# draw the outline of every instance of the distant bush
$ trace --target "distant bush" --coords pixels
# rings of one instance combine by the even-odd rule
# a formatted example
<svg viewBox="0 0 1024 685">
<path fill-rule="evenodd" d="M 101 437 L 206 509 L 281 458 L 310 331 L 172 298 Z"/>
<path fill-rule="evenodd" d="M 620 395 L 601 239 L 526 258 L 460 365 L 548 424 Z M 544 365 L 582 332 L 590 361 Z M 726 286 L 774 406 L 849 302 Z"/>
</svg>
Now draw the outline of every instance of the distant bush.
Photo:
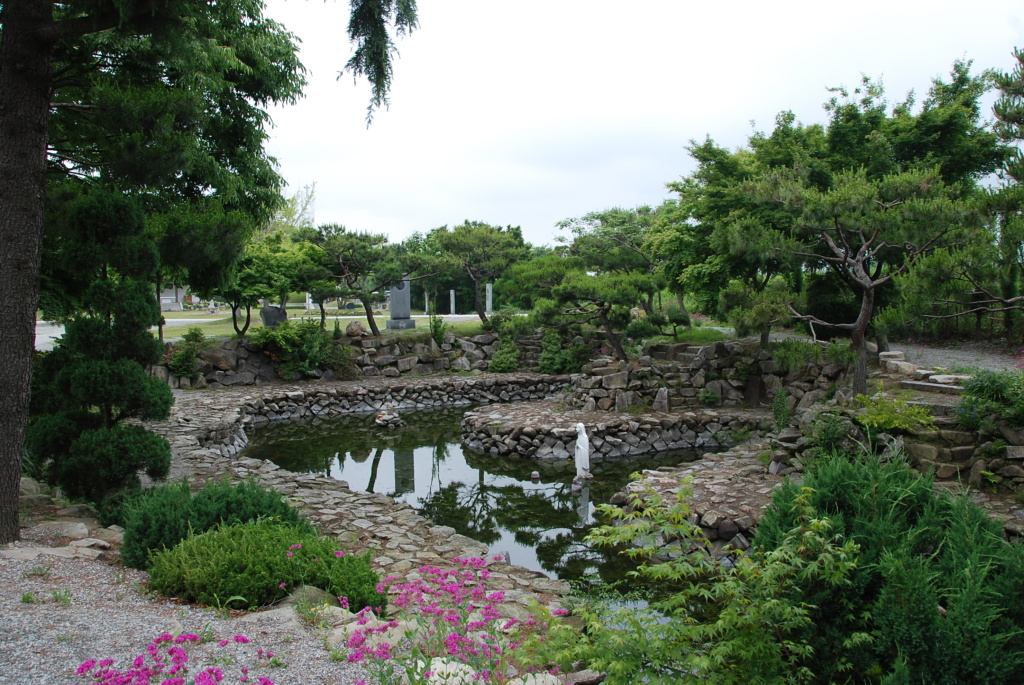
<svg viewBox="0 0 1024 685">
<path fill-rule="evenodd" d="M 545 332 L 541 342 L 541 351 L 539 359 L 539 372 L 549 374 L 555 374 L 578 373 L 582 366 L 591 358 L 591 351 L 586 344 L 579 342 L 572 343 L 567 346 L 560 332 L 555 329 L 550 329 Z"/>
<path fill-rule="evenodd" d="M 499 373 L 507 373 L 519 370 L 520 366 L 520 351 L 513 338 L 508 335 L 503 335 L 498 342 L 498 346 L 491 359 L 488 366 L 488 371 Z"/>
<path fill-rule="evenodd" d="M 345 378 L 353 376 L 355 367 L 351 347 L 337 340 L 316 322 L 306 321 L 296 324 L 286 320 L 275 328 L 258 328 L 250 334 L 250 340 L 259 346 L 280 364 L 279 371 L 282 377 L 289 379 L 300 377 L 316 377 L 318 370 L 329 369 L 339 377 Z"/>
<path fill-rule="evenodd" d="M 209 344 L 201 328 L 196 326 L 189 328 L 180 341 L 168 345 L 162 359 L 163 363 L 172 375 L 194 379 L 199 375 L 198 366 L 200 354 Z"/>
<path fill-rule="evenodd" d="M 200 534 L 222 523 L 242 523 L 270 517 L 313 532 L 311 524 L 299 520 L 298 513 L 278 493 L 265 490 L 251 479 L 234 487 L 226 483 L 210 483 L 193 497 L 187 482 L 162 486 L 129 502 L 126 506 L 124 541 L 121 552 L 123 562 L 132 567 L 145 570 L 149 564 L 150 552 L 172 548 L 191 533 Z"/>
<path fill-rule="evenodd" d="M 266 520 L 255 522 L 220 526 L 201 535 L 191 535 L 174 548 L 154 552 L 150 572 L 150 588 L 164 595 L 211 606 L 258 607 L 273 603 L 285 597 L 291 589 L 301 585 L 315 586 L 337 596 L 346 597 L 353 612 L 368 607 L 385 607 L 387 598 L 375 590 L 381 578 L 370 568 L 370 555 L 351 555 L 339 550 L 336 542 L 316 535 L 306 527 Z"/>
</svg>

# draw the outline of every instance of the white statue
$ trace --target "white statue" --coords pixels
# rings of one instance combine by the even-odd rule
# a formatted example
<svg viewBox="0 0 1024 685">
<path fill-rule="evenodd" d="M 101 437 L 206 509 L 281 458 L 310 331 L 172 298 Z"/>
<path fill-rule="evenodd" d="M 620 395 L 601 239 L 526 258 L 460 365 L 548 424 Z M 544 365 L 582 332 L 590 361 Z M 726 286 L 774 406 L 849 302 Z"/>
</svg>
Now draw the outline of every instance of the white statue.
<svg viewBox="0 0 1024 685">
<path fill-rule="evenodd" d="M 590 471 L 590 451 L 589 440 L 583 423 L 576 423 L 577 435 L 575 447 L 575 455 L 576 473 L 578 479 L 588 479 L 592 478 Z"/>
</svg>

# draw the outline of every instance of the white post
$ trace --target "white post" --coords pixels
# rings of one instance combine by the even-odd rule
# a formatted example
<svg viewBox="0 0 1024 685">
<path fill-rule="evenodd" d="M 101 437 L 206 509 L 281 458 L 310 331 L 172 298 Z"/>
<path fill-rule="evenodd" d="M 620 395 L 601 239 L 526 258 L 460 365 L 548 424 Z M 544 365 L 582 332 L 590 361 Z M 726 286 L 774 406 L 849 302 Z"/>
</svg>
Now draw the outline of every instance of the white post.
<svg viewBox="0 0 1024 685">
<path fill-rule="evenodd" d="M 429 293 L 424 288 L 424 300 L 425 304 L 424 309 L 424 315 L 430 315 L 429 302 Z"/>
<path fill-rule="evenodd" d="M 486 283 L 486 300 L 485 313 L 488 315 L 492 314 L 493 311 L 492 294 L 493 285 L 490 283 Z"/>
<path fill-rule="evenodd" d="M 450 313 L 455 315 L 455 291 L 453 288 L 450 292 Z"/>
</svg>

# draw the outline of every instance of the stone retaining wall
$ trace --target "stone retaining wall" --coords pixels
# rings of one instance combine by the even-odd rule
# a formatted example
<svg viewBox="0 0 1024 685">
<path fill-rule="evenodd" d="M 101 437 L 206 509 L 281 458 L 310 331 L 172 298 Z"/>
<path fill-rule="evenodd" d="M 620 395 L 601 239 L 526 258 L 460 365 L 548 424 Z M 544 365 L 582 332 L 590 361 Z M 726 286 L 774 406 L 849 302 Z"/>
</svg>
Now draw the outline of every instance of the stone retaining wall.
<svg viewBox="0 0 1024 685">
<path fill-rule="evenodd" d="M 351 346 L 357 373 L 366 377 L 428 376 L 451 371 L 478 373 L 486 372 L 495 351 L 496 334 L 488 334 L 459 338 L 448 332 L 440 346 L 426 333 L 375 337 L 369 336 L 340 338 L 340 344 Z M 225 339 L 202 352 L 197 378 L 172 376 L 164 365 L 152 367 L 150 373 L 168 383 L 172 389 L 182 389 L 244 385 L 258 385 L 281 379 L 281 365 L 257 345 L 246 339 Z M 539 336 L 523 336 L 516 341 L 520 351 L 520 371 L 536 371 L 541 350 Z M 333 370 L 316 370 L 315 378 L 326 381 L 335 381 Z"/>
<path fill-rule="evenodd" d="M 630 416 L 610 416 L 606 413 L 564 409 L 561 402 L 535 403 L 488 408 L 467 412 L 461 424 L 462 442 L 472 449 L 497 455 L 516 454 L 531 458 L 555 461 L 571 459 L 575 452 L 578 422 L 586 427 L 592 459 L 626 457 L 677 449 L 717 449 L 750 439 L 771 428 L 771 419 L 765 412 L 737 409 L 729 411 L 705 410 L 667 414 L 652 412 Z"/>
<path fill-rule="evenodd" d="M 808 364 L 792 373 L 778 370 L 770 352 L 751 342 L 733 340 L 700 347 L 684 343 L 651 345 L 635 364 L 605 358 L 597 359 L 584 366 L 581 374 L 573 375 L 571 392 L 567 401 L 570 406 L 588 411 L 595 409 L 621 411 L 636 405 L 647 405 L 658 411 L 700 406 L 757 406 L 769 400 L 782 388 L 787 389 L 789 408 L 806 407 L 825 398 L 831 387 L 843 385 L 843 369 L 835 364 Z"/>
</svg>

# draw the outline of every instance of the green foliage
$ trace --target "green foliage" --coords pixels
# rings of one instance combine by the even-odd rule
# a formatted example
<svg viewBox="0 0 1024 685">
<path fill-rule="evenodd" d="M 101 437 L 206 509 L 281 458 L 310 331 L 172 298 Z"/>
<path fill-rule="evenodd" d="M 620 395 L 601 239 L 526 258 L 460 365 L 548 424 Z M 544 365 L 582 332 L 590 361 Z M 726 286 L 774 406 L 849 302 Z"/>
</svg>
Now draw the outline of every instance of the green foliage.
<svg viewBox="0 0 1024 685">
<path fill-rule="evenodd" d="M 853 368 L 858 357 L 857 351 L 852 349 L 851 341 L 846 340 L 832 340 L 825 349 L 825 358 L 830 362 L 845 370 L 849 370 Z"/>
<path fill-rule="evenodd" d="M 910 406 L 906 401 L 882 396 L 867 397 L 859 394 L 855 399 L 865 408 L 855 416 L 857 421 L 868 429 L 870 433 L 887 432 L 909 432 L 929 429 L 934 427 L 934 418 L 925 406 Z"/>
<path fill-rule="evenodd" d="M 784 388 L 780 388 L 774 396 L 771 404 L 775 426 L 777 431 L 781 431 L 789 425 L 793 417 L 793 411 L 788 408 L 788 402 L 789 394 Z"/>
<path fill-rule="evenodd" d="M 1011 683 L 1024 661 L 1024 599 L 1017 588 L 1024 587 L 1024 553 L 1019 545 L 1007 545 L 1002 541 L 1001 526 L 966 498 L 937 497 L 928 478 L 922 478 L 899 459 L 882 464 L 868 454 L 851 459 L 844 455 L 825 459 L 807 476 L 804 489 L 789 483 L 777 491 L 754 540 L 755 549 L 766 551 L 785 543 L 786 534 L 808 504 L 814 515 L 831 517 L 837 534 L 860 546 L 860 559 L 847 587 L 836 593 L 812 586 L 801 588 L 794 598 L 812 605 L 813 627 L 802 636 L 821 663 L 828 663 L 830 654 L 842 654 L 854 666 L 852 682 L 877 682 L 877 677 L 906 671 L 910 676 L 901 682 L 955 683 L 960 682 Z M 848 628 L 836 622 L 835 605 L 849 605 L 869 621 L 874 640 L 850 649 Z M 812 682 L 828 682 L 833 675 L 823 669 Z"/>
<path fill-rule="evenodd" d="M 191 533 L 198 535 L 220 524 L 244 523 L 269 518 L 313 532 L 313 528 L 306 522 L 300 520 L 297 512 L 276 492 L 265 490 L 253 479 L 233 487 L 227 483 L 209 483 L 193 497 L 187 482 L 162 486 L 145 491 L 124 504 L 124 541 L 122 549 L 122 559 L 126 565 L 145 570 L 149 565 L 150 555 L 153 551 L 172 548 Z"/>
<path fill-rule="evenodd" d="M 1001 415 L 1004 406 L 991 400 L 969 395 L 965 395 L 958 406 L 953 409 L 953 414 L 958 428 L 967 431 L 979 431 L 986 427 L 989 421 L 993 421 Z"/>
<path fill-rule="evenodd" d="M 809 436 L 818 455 L 844 451 L 850 445 L 850 431 L 852 426 L 849 420 L 840 414 L 829 412 L 822 412 L 815 418 L 810 427 Z"/>
<path fill-rule="evenodd" d="M 488 366 L 488 371 L 499 373 L 508 373 L 517 371 L 520 367 L 520 351 L 514 340 L 511 336 L 505 335 L 500 338 Z"/>
<path fill-rule="evenodd" d="M 999 372 L 984 370 L 975 374 L 963 384 L 964 390 L 960 404 L 954 411 L 958 426 L 966 430 L 977 430 L 989 428 L 989 421 L 1003 421 L 1015 428 L 1024 428 L 1024 375 L 1019 371 L 1005 371 Z"/>
<path fill-rule="evenodd" d="M 83 430 L 71 444 L 66 455 L 49 462 L 48 480 L 57 485 L 70 497 L 82 497 L 97 503 L 114 490 L 140 488 L 138 471 L 143 470 L 152 478 L 160 478 L 167 474 L 170 464 L 170 447 L 166 439 L 148 431 L 140 426 L 124 424 Z"/>
<path fill-rule="evenodd" d="M 622 548 L 632 557 L 647 561 L 633 575 L 653 582 L 671 593 L 646 611 L 585 600 L 572 608 L 585 624 L 583 633 L 568 624 L 556 624 L 545 641 L 536 645 L 537 657 L 565 666 L 580 659 L 593 668 L 608 671 L 610 685 L 633 683 L 793 683 L 809 681 L 819 657 L 797 638 L 813 629 L 814 608 L 793 597 L 804 587 L 843 589 L 856 566 L 857 546 L 834 535 L 829 520 L 804 517 L 788 533 L 783 544 L 763 555 L 737 557 L 731 569 L 714 562 L 701 548 L 708 544 L 700 528 L 691 522 L 686 489 L 682 488 L 675 502 L 665 502 L 653 491 L 632 494 L 627 509 L 602 505 L 602 513 L 616 524 L 596 529 L 588 539 L 594 544 Z M 860 642 L 867 638 L 849 606 L 830 606 L 838 620 L 851 628 L 851 641 Z"/>
<path fill-rule="evenodd" d="M 715 406 L 719 401 L 719 396 L 715 393 L 707 389 L 703 389 L 697 392 L 696 399 L 700 402 L 708 406 Z"/>
<path fill-rule="evenodd" d="M 582 367 L 591 358 L 591 349 L 583 342 L 573 342 L 567 347 L 560 332 L 556 329 L 550 329 L 544 332 L 541 343 L 541 352 L 539 358 L 539 372 L 550 374 L 564 374 L 579 373 Z"/>
<path fill-rule="evenodd" d="M 354 370 L 354 360 L 349 346 L 337 341 L 324 329 L 315 322 L 307 321 L 296 324 L 286 320 L 275 328 L 257 328 L 250 337 L 253 342 L 275 357 L 280 363 L 280 373 L 284 378 L 305 377 L 318 377 L 318 371 L 329 369 L 342 378 L 352 377 Z"/>
<path fill-rule="evenodd" d="M 662 331 L 659 326 L 654 323 L 649 316 L 629 322 L 624 331 L 626 336 L 634 340 L 647 339 L 662 335 Z"/>
<path fill-rule="evenodd" d="M 220 526 L 200 535 L 191 535 L 173 548 L 153 552 L 150 570 L 150 588 L 164 595 L 211 606 L 228 606 L 237 597 L 244 607 L 264 606 L 284 598 L 290 589 L 303 585 L 315 586 L 337 596 L 345 596 L 353 610 L 386 606 L 386 597 L 375 591 L 380 577 L 371 569 L 369 555 L 344 554 L 333 540 L 319 537 L 306 527 L 269 520 Z"/>
<path fill-rule="evenodd" d="M 448 329 L 448 325 L 444 322 L 443 318 L 432 313 L 429 318 L 429 328 L 430 336 L 438 346 L 442 345 L 445 341 L 444 339 Z"/>
<path fill-rule="evenodd" d="M 792 373 L 801 371 L 809 364 L 819 364 L 822 358 L 822 348 L 813 342 L 790 338 L 772 344 L 771 349 L 772 357 L 780 371 Z"/>
<path fill-rule="evenodd" d="M 198 365 L 200 353 L 208 346 L 208 342 L 200 327 L 190 327 L 181 340 L 168 346 L 163 357 L 163 363 L 172 375 L 194 379 L 198 376 Z"/>
</svg>

